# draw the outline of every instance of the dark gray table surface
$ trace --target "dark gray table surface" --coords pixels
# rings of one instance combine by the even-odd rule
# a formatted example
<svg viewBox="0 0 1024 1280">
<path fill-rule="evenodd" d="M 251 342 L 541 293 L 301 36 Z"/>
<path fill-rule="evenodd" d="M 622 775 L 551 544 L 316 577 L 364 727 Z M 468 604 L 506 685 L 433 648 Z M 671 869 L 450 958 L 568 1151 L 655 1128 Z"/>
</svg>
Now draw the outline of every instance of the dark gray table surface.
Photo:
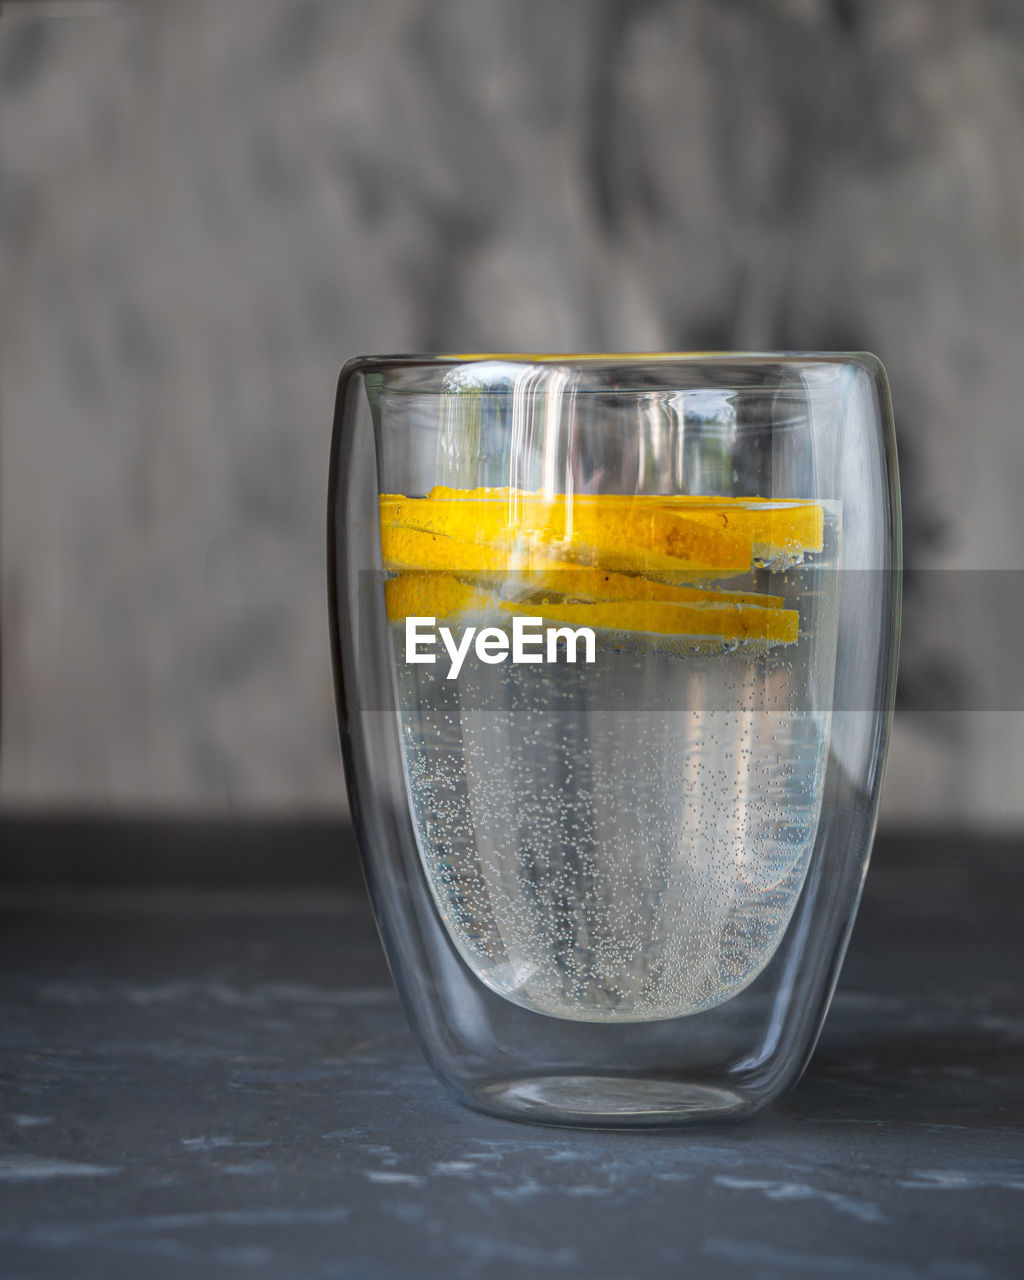
<svg viewBox="0 0 1024 1280">
<path fill-rule="evenodd" d="M 65 1278 L 264 1277 L 310 1280 L 397 1280 L 401 1277 L 791 1277 L 968 1280 L 1024 1276 L 1024 925 L 1024 847 L 952 839 L 885 842 L 877 851 L 843 978 L 813 1063 L 797 1089 L 772 1111 L 744 1125 L 637 1134 L 544 1129 L 489 1119 L 454 1103 L 424 1065 L 394 997 L 364 899 L 355 889 L 7 889 L 0 896 L 0 1276 Z"/>
</svg>

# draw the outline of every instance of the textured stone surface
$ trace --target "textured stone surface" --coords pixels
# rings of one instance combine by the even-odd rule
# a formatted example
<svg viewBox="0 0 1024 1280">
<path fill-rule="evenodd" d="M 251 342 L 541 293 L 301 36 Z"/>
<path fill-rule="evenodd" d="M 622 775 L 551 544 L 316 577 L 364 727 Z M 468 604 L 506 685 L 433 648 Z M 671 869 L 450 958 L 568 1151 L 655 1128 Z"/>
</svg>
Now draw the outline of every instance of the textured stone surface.
<svg viewBox="0 0 1024 1280">
<path fill-rule="evenodd" d="M 282 1280 L 450 1280 L 548 1275 L 616 1280 L 632 1277 L 849 1277 L 861 1280 L 1016 1280 L 1023 1265 L 1024 994 L 1017 901 L 1023 868 L 1019 847 L 912 843 L 888 846 L 876 861 L 833 1008 L 808 1073 L 788 1099 L 754 1122 L 667 1133 L 594 1133 L 547 1130 L 477 1116 L 450 1099 L 422 1061 L 393 996 L 362 897 L 330 891 L 9 893 L 0 898 L 0 1276 L 59 1280 L 266 1277 Z"/>
<path fill-rule="evenodd" d="M 1024 10 L 1013 0 L 700 0 L 682 5 L 601 0 L 283 4 L 249 0 L 242 4 L 118 6 L 5 5 L 0 24 L 0 288 L 4 300 L 0 416 L 0 540 L 4 679 L 2 795 L 8 802 L 207 805 L 220 810 L 343 805 L 330 691 L 322 545 L 328 435 L 336 374 L 345 357 L 364 351 L 452 349 L 874 348 L 889 365 L 901 438 L 909 550 L 913 563 L 1014 569 L 1024 538 L 1018 369 L 1024 334 Z M 887 812 L 892 818 L 1014 822 L 1023 819 L 1021 701 L 998 713 L 944 714 L 944 690 L 993 665 L 986 636 L 1019 633 L 1021 598 L 1008 578 L 978 617 L 934 583 L 912 594 L 906 644 L 908 714 L 898 726 Z"/>
</svg>

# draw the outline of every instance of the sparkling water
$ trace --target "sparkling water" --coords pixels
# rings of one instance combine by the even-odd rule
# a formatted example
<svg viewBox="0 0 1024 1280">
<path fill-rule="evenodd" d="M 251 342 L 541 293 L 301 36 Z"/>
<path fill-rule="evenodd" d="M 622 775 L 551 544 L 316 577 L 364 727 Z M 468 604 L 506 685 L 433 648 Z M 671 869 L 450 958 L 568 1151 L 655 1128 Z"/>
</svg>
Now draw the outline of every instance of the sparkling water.
<svg viewBox="0 0 1024 1280">
<path fill-rule="evenodd" d="M 395 663 L 408 792 L 422 861 L 441 918 L 464 961 L 491 990 L 538 1013 L 584 1021 L 668 1019 L 721 1004 L 754 980 L 775 953 L 801 892 L 816 834 L 827 753 L 835 646 L 835 515 L 827 513 L 825 553 L 782 572 L 760 571 L 738 584 L 779 594 L 801 614 L 797 644 L 755 647 L 734 642 L 689 646 L 659 638 L 599 632 L 595 665 L 487 665 L 468 658 L 456 680 L 445 679 L 446 667 L 405 663 L 403 628 L 394 627 Z"/>
</svg>

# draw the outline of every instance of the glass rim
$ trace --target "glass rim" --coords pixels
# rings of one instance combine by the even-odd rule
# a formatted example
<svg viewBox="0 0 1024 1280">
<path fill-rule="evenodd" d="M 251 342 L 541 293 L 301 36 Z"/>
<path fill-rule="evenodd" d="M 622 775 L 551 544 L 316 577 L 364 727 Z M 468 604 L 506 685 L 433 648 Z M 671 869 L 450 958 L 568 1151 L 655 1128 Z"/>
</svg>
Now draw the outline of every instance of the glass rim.
<svg viewBox="0 0 1024 1280">
<path fill-rule="evenodd" d="M 529 365 L 587 364 L 592 366 L 621 364 L 663 366 L 687 365 L 704 363 L 715 364 L 783 365 L 809 363 L 855 365 L 882 370 L 882 362 L 873 352 L 862 350 L 720 350 L 601 352 L 495 352 L 363 354 L 350 358 L 343 367 L 345 373 L 359 368 L 400 367 L 445 367 L 496 361 Z"/>
</svg>

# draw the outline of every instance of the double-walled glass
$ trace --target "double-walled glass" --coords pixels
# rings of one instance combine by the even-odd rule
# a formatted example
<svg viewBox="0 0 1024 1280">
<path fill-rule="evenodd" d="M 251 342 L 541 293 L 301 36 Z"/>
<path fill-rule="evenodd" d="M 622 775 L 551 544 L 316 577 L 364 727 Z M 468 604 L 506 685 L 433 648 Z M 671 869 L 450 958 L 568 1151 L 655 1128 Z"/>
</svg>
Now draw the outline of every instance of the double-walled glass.
<svg viewBox="0 0 1024 1280">
<path fill-rule="evenodd" d="M 881 364 L 868 354 L 379 357 L 351 361 L 340 376 L 331 464 L 329 586 L 340 728 L 350 801 L 380 932 L 397 988 L 428 1061 L 459 1099 L 494 1114 L 546 1123 L 637 1127 L 752 1114 L 796 1082 L 811 1053 L 838 975 L 868 862 L 893 702 L 899 610 L 899 500 L 889 396 Z"/>
</svg>

